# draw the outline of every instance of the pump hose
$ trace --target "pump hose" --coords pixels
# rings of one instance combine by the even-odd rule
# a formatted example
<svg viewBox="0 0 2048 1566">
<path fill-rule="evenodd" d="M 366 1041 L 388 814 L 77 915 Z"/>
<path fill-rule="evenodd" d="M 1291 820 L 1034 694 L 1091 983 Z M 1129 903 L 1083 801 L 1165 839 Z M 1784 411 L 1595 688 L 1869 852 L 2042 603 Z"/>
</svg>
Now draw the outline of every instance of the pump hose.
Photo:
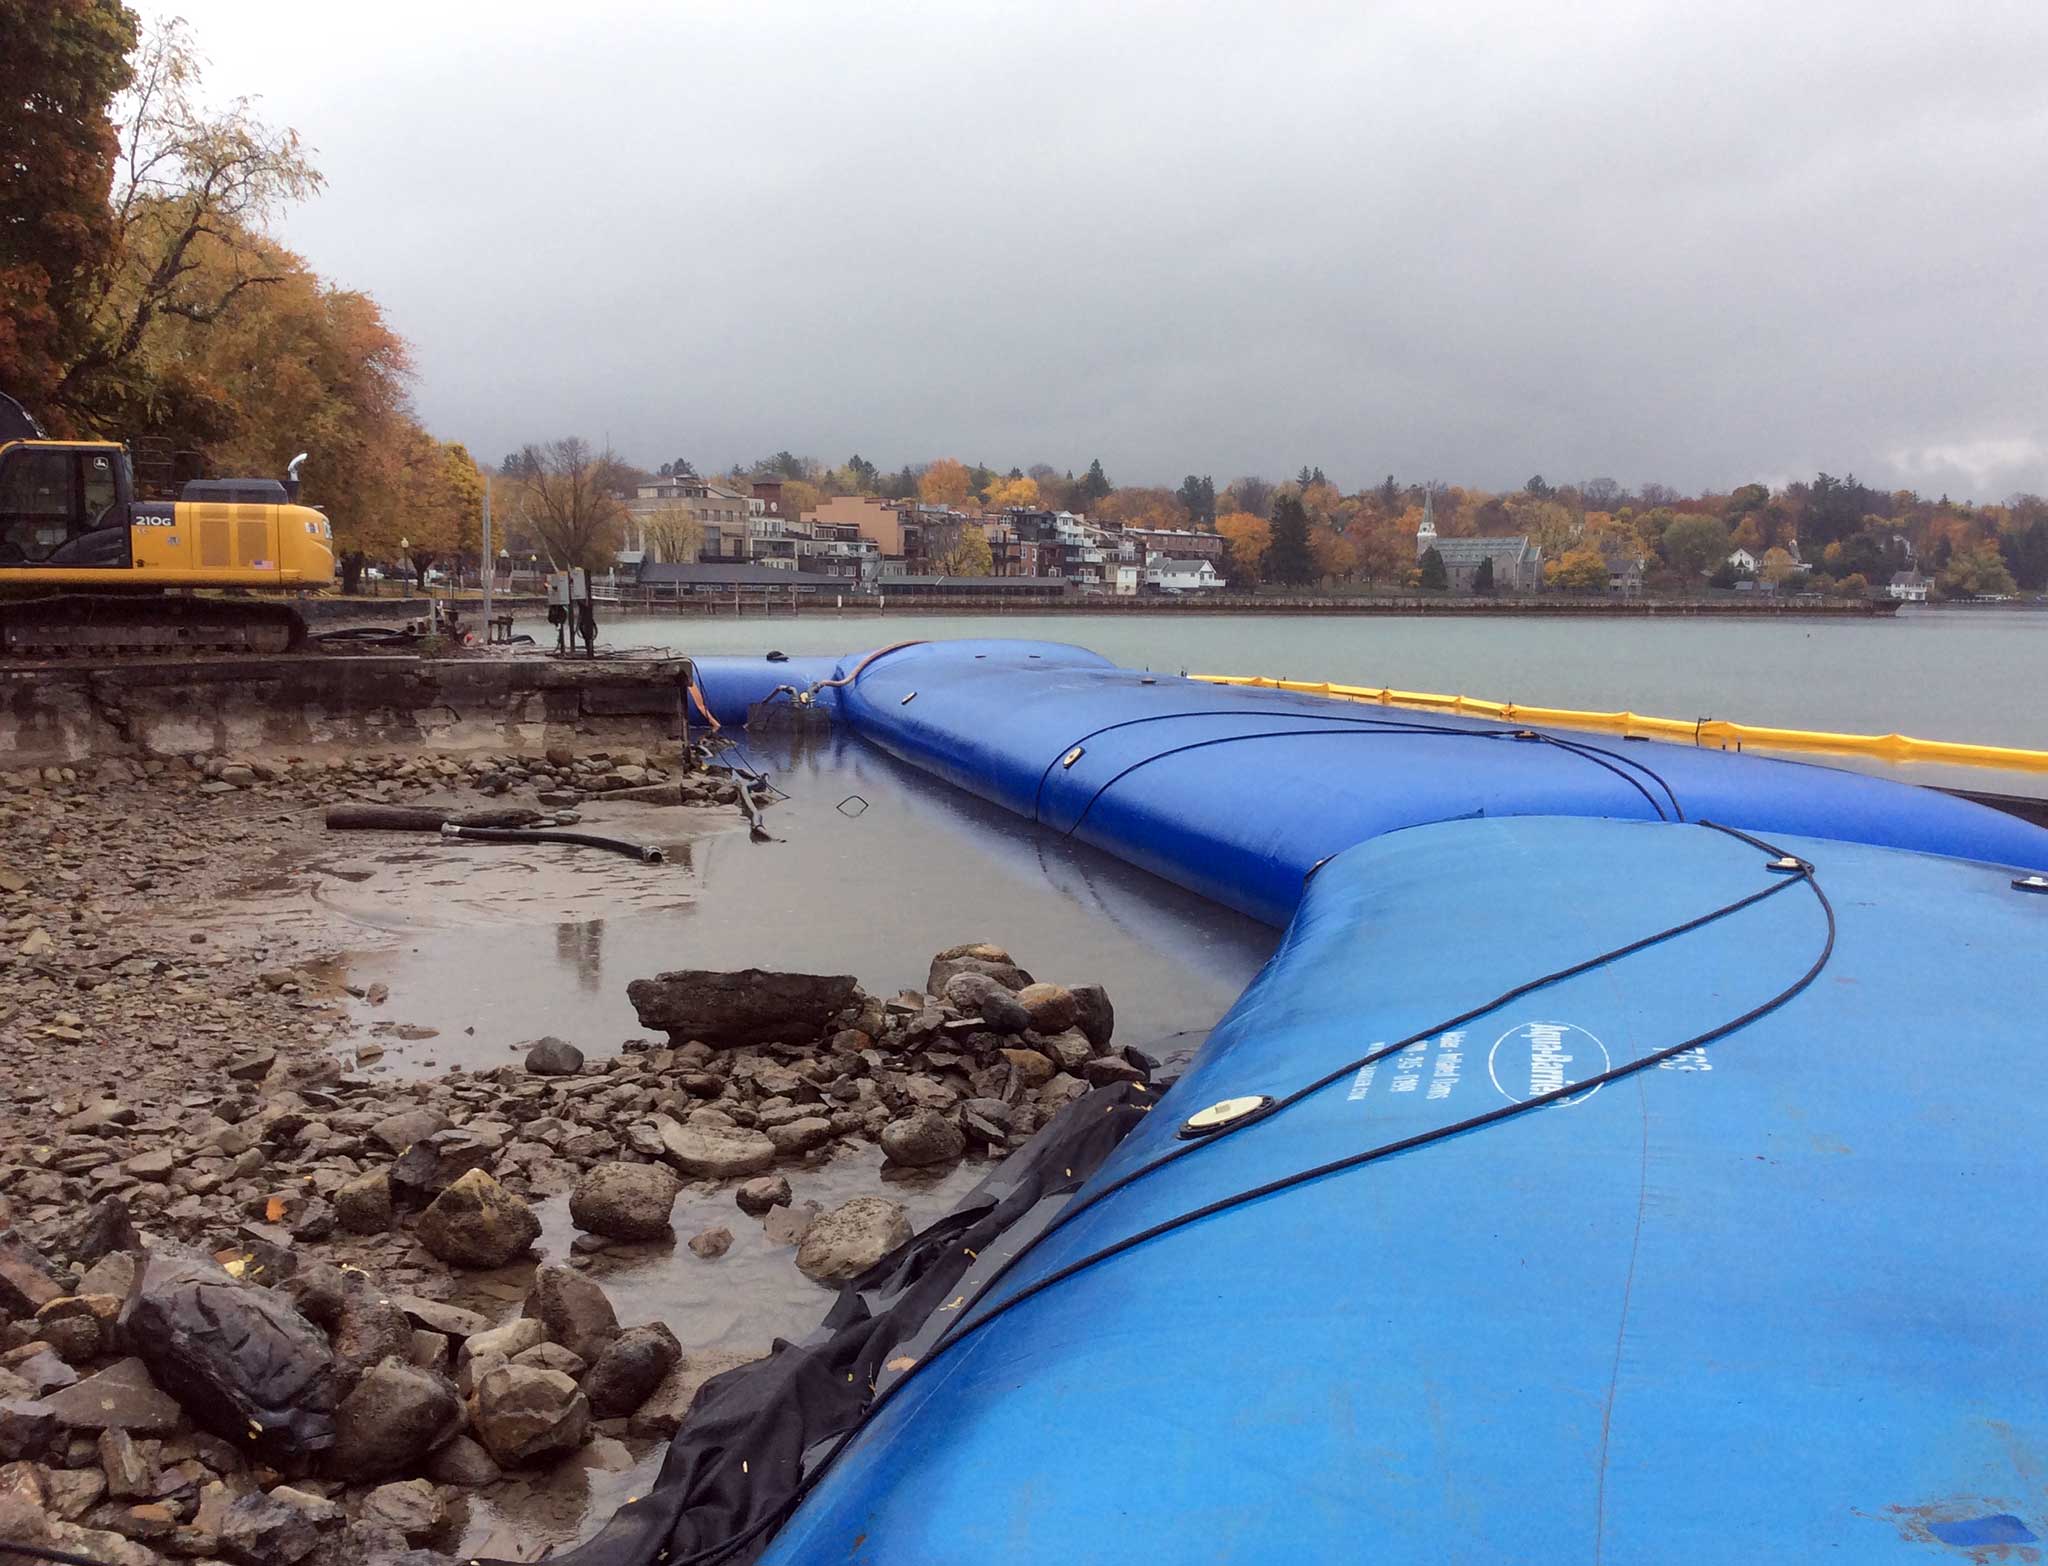
<svg viewBox="0 0 2048 1566">
<path fill-rule="evenodd" d="M 925 639 L 910 639 L 883 647 L 867 654 L 847 674 L 816 682 L 804 695 L 813 695 L 820 690 L 850 686 L 872 664 L 891 653 L 922 644 Z"/>
<path fill-rule="evenodd" d="M 592 834 L 558 830 L 464 827 L 448 823 L 440 828 L 443 837 L 514 843 L 555 843 L 594 847 L 620 853 L 647 863 L 662 863 L 665 856 L 660 848 Z"/>
</svg>

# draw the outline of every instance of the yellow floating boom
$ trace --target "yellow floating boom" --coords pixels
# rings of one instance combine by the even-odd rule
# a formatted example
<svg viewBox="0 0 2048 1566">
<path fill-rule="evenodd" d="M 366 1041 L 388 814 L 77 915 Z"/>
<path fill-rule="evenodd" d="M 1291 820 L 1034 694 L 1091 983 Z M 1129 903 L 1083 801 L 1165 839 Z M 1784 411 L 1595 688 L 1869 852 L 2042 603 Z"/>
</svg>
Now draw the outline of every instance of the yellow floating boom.
<svg viewBox="0 0 2048 1566">
<path fill-rule="evenodd" d="M 1891 762 L 1930 762 L 2048 772 L 2048 751 L 1920 739 L 1895 733 L 1882 735 L 1812 731 L 1749 725 L 1718 719 L 1683 720 L 1621 712 L 1602 712 L 1532 706 L 1463 696 L 1252 676 L 1194 675 L 1194 679 L 1209 683 L 1277 689 L 1397 707 L 1424 709 L 1524 724 L 1579 728 L 1693 743 L 1701 747 L 1739 750 L 1753 746 L 1771 750 L 1810 751 L 1869 756 Z"/>
</svg>

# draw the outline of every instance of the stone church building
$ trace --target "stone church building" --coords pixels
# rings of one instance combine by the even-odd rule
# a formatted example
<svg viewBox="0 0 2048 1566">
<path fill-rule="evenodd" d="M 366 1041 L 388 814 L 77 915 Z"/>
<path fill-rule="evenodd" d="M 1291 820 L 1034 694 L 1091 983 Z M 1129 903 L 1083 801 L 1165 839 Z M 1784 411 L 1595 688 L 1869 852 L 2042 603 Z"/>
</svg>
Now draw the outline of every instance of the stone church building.
<svg viewBox="0 0 2048 1566">
<path fill-rule="evenodd" d="M 1505 592 L 1533 592 L 1542 586 L 1542 551 L 1525 536 L 1439 538 L 1433 521 L 1433 498 L 1426 495 L 1422 521 L 1417 534 L 1416 554 L 1418 561 L 1433 546 L 1444 563 L 1450 590 L 1470 592 L 1482 560 L 1492 559 L 1495 590 Z"/>
</svg>

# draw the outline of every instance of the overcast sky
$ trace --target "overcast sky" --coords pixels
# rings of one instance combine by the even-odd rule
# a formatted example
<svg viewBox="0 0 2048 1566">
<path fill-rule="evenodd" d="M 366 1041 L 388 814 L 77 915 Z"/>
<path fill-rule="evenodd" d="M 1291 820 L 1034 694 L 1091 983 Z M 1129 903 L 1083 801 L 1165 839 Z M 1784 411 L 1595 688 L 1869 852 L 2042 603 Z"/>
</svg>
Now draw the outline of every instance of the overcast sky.
<svg viewBox="0 0 2048 1566">
<path fill-rule="evenodd" d="M 1369 4 L 825 3 L 616 4 L 178 0 L 211 60 L 210 93 L 252 91 L 315 146 L 328 190 L 282 222 L 282 236 L 334 282 L 371 291 L 418 353 L 417 406 L 431 427 L 491 458 L 526 440 L 581 432 L 648 466 L 678 454 L 715 467 L 788 448 L 836 463 L 856 451 L 887 467 L 938 457 L 1077 469 L 1097 454 L 1122 484 L 1322 466 L 1348 489 L 1392 473 L 1493 487 L 1603 475 L 1696 488 L 1833 473 L 1987 499 L 2048 486 L 2048 4 L 2016 3 Z"/>
</svg>

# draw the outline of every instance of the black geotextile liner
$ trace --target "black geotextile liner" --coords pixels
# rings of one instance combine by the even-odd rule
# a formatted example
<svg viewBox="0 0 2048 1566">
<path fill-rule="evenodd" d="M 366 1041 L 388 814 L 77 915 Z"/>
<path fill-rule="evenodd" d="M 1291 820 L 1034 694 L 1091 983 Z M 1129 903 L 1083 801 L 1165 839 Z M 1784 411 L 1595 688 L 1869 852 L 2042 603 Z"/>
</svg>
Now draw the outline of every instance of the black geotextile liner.
<svg viewBox="0 0 2048 1566">
<path fill-rule="evenodd" d="M 1014 1238 L 1039 1232 L 1148 1111 L 1159 1092 L 1142 1084 L 1116 1084 L 1069 1103 L 1027 1143 L 994 1168 L 956 1208 L 844 1287 L 819 1329 L 798 1343 L 777 1340 L 769 1356 L 713 1378 L 702 1389 L 672 1441 L 652 1490 L 620 1510 L 601 1532 L 579 1547 L 549 1558 L 552 1566 L 686 1566 L 702 1553 L 722 1563 L 754 1559 L 798 1494 L 808 1456 L 855 1426 L 888 1376 L 883 1365 L 899 1346 L 918 1336 L 972 1265 L 971 1252 L 984 1252 L 1007 1233 Z"/>
</svg>

